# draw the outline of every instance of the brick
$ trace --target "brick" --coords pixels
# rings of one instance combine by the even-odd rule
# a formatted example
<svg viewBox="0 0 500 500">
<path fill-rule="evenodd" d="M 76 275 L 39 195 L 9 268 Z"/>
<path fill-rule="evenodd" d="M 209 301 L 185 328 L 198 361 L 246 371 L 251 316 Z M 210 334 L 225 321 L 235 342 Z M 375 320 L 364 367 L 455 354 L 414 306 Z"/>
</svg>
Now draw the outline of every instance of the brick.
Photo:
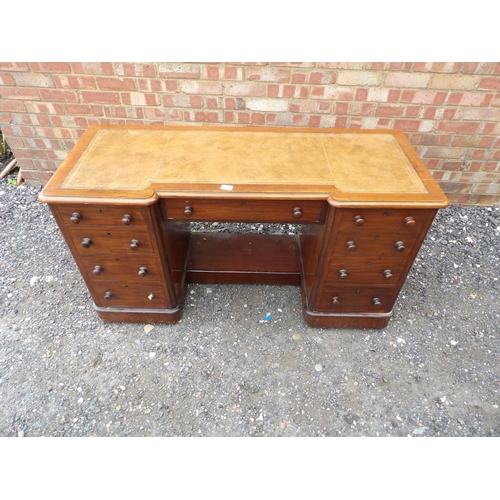
<svg viewBox="0 0 500 500">
<path fill-rule="evenodd" d="M 348 69 L 359 70 L 363 69 L 363 63 L 361 62 L 318 62 L 317 65 L 318 68 L 341 69 Z"/>
<path fill-rule="evenodd" d="M 310 127 L 319 127 L 320 125 L 321 120 L 321 116 L 310 116 L 308 122 L 307 126 Z"/>
<path fill-rule="evenodd" d="M 222 122 L 223 113 L 222 112 L 212 111 L 194 111 L 194 121 L 201 122 L 212 122 L 214 123 L 218 122 Z"/>
<path fill-rule="evenodd" d="M 249 124 L 250 122 L 250 113 L 240 112 L 238 113 L 237 114 L 237 123 L 240 124 Z"/>
<path fill-rule="evenodd" d="M 199 81 L 201 82 L 193 81 L 187 81 L 181 83 L 181 91 L 187 94 L 205 94 L 218 95 L 222 94 L 223 88 L 222 82 L 215 82 Z"/>
<path fill-rule="evenodd" d="M 0 85 L 7 85 L 12 86 L 16 84 L 12 75 L 7 73 L 0 73 Z"/>
<path fill-rule="evenodd" d="M 379 72 L 359 71 L 339 71 L 337 78 L 337 84 L 342 85 L 358 85 L 375 86 L 380 85 L 382 81 L 382 77 L 383 73 Z"/>
<path fill-rule="evenodd" d="M 224 123 L 234 123 L 236 119 L 236 116 L 234 112 L 232 111 L 226 111 L 224 114 Z"/>
<path fill-rule="evenodd" d="M 352 101 L 354 98 L 354 90 L 349 88 L 344 88 L 335 86 L 314 87 L 311 93 L 311 98 L 324 99 L 330 99 L 336 101 Z M 363 101 L 365 100 L 367 95 L 367 89 L 357 89 L 356 93 L 361 90 L 366 90 Z"/>
<path fill-rule="evenodd" d="M 69 89 L 97 89 L 96 85 L 95 78 L 92 76 L 54 75 L 53 77 L 56 86 L 60 88 Z"/>
<path fill-rule="evenodd" d="M 230 83 L 225 85 L 225 95 L 242 96 L 253 96 L 251 97 L 266 96 L 268 86 L 263 83 Z"/>
<path fill-rule="evenodd" d="M 252 113 L 251 116 L 251 124 L 265 125 L 265 114 L 263 113 Z"/>
<path fill-rule="evenodd" d="M 0 62 L 0 70 L 13 71 L 29 71 L 28 63 L 24 62 L 16 63 L 17 62 Z"/>
<path fill-rule="evenodd" d="M 288 111 L 288 101 L 281 99 L 246 99 L 246 105 L 247 109 L 254 111 L 266 111 L 273 112 L 271 111 L 279 112 Z"/>
<path fill-rule="evenodd" d="M 244 80 L 244 68 L 230 67 L 232 66 L 226 67 L 228 66 L 224 67 L 224 71 L 223 75 L 225 80 Z"/>
<path fill-rule="evenodd" d="M 83 102 L 93 103 L 110 104 L 121 104 L 119 94 L 110 92 L 88 91 L 81 91 L 81 94 Z"/>
<path fill-rule="evenodd" d="M 386 102 L 387 102 L 388 99 L 389 89 L 380 89 L 370 88 L 372 89 L 368 89 L 368 94 L 366 98 L 367 101 Z"/>
<path fill-rule="evenodd" d="M 429 147 L 426 154 L 427 157 L 432 158 L 457 159 L 460 158 L 465 154 L 466 150 L 463 148 L 456 148 L 439 146 L 437 147 Z"/>
<path fill-rule="evenodd" d="M 413 64 L 413 71 L 435 72 L 442 73 L 456 73 L 460 70 L 461 64 L 456 62 L 441 63 L 437 62 L 428 63 L 421 63 L 417 62 Z"/>
<path fill-rule="evenodd" d="M 97 84 L 100 90 L 113 90 L 132 91 L 137 90 L 137 85 L 134 79 L 127 78 L 119 79 L 121 78 L 100 77 L 96 77 Z"/>
<path fill-rule="evenodd" d="M 467 122 L 441 121 L 437 127 L 437 131 L 462 133 L 463 134 L 475 134 L 479 127 L 479 123 Z"/>
<path fill-rule="evenodd" d="M 182 120 L 182 114 L 180 110 L 176 109 L 155 108 L 151 107 L 146 107 L 148 108 L 144 108 L 144 113 L 146 118 L 154 120 L 171 121 L 178 121 Z"/>
<path fill-rule="evenodd" d="M 310 100 L 295 100 L 290 103 L 290 111 L 294 113 L 330 113 L 331 103 L 329 102 L 318 101 Z M 337 105 L 341 103 L 336 103 Z"/>
<path fill-rule="evenodd" d="M 113 75 L 114 73 L 113 67 L 112 63 L 104 62 L 105 63 L 93 62 L 75 62 L 70 64 L 74 73 L 78 74 L 101 75 Z"/>
<path fill-rule="evenodd" d="M 119 76 L 132 76 L 154 78 L 156 77 L 156 67 L 154 64 L 140 63 L 113 63 L 114 73 Z"/>
<path fill-rule="evenodd" d="M 316 65 L 315 64 L 314 62 L 270 62 L 271 66 L 299 67 L 306 68 L 312 68 Z M 268 64 L 266 63 L 258 63 L 261 64 Z"/>
<path fill-rule="evenodd" d="M 382 105 L 379 104 L 376 109 L 376 115 L 379 116 L 403 116 L 405 111 L 405 107 L 404 106 L 400 106 Z"/>
<path fill-rule="evenodd" d="M 71 67 L 70 63 L 66 62 L 29 62 L 29 68 L 34 72 L 42 72 L 55 73 L 62 74 L 71 72 Z"/>
<path fill-rule="evenodd" d="M 290 82 L 291 76 L 291 71 L 287 69 L 274 68 L 270 67 L 260 67 L 256 68 L 251 68 L 247 69 L 247 79 L 251 81 L 273 82 L 280 83 L 286 83 Z"/>
<path fill-rule="evenodd" d="M 370 62 L 372 63 L 367 63 L 367 69 L 378 70 L 382 70 L 386 69 L 387 63 L 381 62 Z"/>
<path fill-rule="evenodd" d="M 72 130 L 67 128 L 51 127 L 35 127 L 35 130 L 38 136 L 43 137 L 51 138 L 74 139 Z"/>
<path fill-rule="evenodd" d="M 429 84 L 429 88 L 439 89 L 454 90 L 470 90 L 474 89 L 477 84 L 479 80 L 479 76 L 455 74 L 457 75 L 443 74 L 437 74 L 431 76 L 431 80 Z"/>
<path fill-rule="evenodd" d="M 40 100 L 39 90 L 35 88 L 11 87 L 6 87 L 2 86 L 0 89 L 0 99 L 10 99 L 33 100 Z"/>
<path fill-rule="evenodd" d="M 205 98 L 205 107 L 211 109 L 218 109 L 223 107 L 222 100 L 222 98 L 218 98 L 212 97 L 210 98 Z M 191 107 L 202 107 L 202 99 L 198 96 L 191 96 Z"/>
<path fill-rule="evenodd" d="M 24 102 L 20 101 L 5 100 L 1 99 L 0 100 L 0 111 L 20 113 L 27 111 Z M 0 90 L 0 95 L 1 93 L 1 88 Z"/>
<path fill-rule="evenodd" d="M 160 96 L 156 94 L 148 94 L 137 92 L 133 92 L 131 93 L 123 93 L 121 97 L 122 97 L 123 104 L 127 105 L 138 106 L 156 106 L 160 104 Z"/>
<path fill-rule="evenodd" d="M 75 102 L 79 102 L 78 94 L 74 91 L 69 90 L 49 89 L 40 89 L 40 95 L 44 101 L 49 101 Z"/>
<path fill-rule="evenodd" d="M 240 98 L 227 98 L 224 100 L 224 104 L 227 109 L 232 109 L 237 110 L 235 109 L 244 110 L 245 108 L 245 103 L 244 99 Z"/>
<path fill-rule="evenodd" d="M 160 64 L 158 67 L 159 78 L 190 79 L 199 79 L 201 71 L 200 65 L 190 64 L 186 64 L 179 63 L 175 64 Z"/>
<path fill-rule="evenodd" d="M 500 78 L 489 77 L 485 77 L 480 80 L 478 87 L 479 90 L 500 90 Z"/>
<path fill-rule="evenodd" d="M 490 108 L 482 107 L 484 108 L 472 108 L 472 107 L 465 110 L 464 117 L 467 120 L 495 121 L 500 121 L 500 109 Z"/>
<path fill-rule="evenodd" d="M 462 67 L 462 73 L 471 73 L 484 75 L 491 74 L 500 74 L 500 63 L 496 62 L 483 62 L 479 63 L 475 62 L 470 62 L 468 63 L 464 63 Z"/>
<path fill-rule="evenodd" d="M 26 110 L 30 113 L 53 114 L 64 114 L 64 108 L 61 104 L 55 103 L 45 103 L 33 102 L 25 101 Z"/>
<path fill-rule="evenodd" d="M 403 131 L 419 131 L 420 121 L 421 120 L 406 120 L 402 119 L 400 120 L 395 120 L 394 124 L 394 128 Z"/>
<path fill-rule="evenodd" d="M 222 68 L 221 68 L 217 66 L 202 66 L 201 69 L 201 77 L 202 79 L 213 80 L 217 80 L 219 79 Z"/>
<path fill-rule="evenodd" d="M 355 99 L 358 101 L 366 101 L 368 97 L 368 89 L 362 88 L 358 89 L 356 89 Z"/>
<path fill-rule="evenodd" d="M 430 74 L 414 73 L 407 73 L 395 72 L 393 73 L 388 73 L 385 78 L 385 86 L 390 87 L 399 87 L 404 88 L 408 87 L 413 88 L 425 88 L 429 85 L 431 78 Z"/>
<path fill-rule="evenodd" d="M 429 91 L 415 90 L 408 91 L 404 90 L 401 97 L 401 102 L 420 104 L 441 104 L 445 102 L 447 96 L 446 92 Z"/>
<path fill-rule="evenodd" d="M 410 71 L 412 68 L 412 63 L 410 62 L 393 62 L 389 63 L 389 70 L 394 71 Z"/>
<path fill-rule="evenodd" d="M 96 105 L 82 104 L 65 104 L 64 108 L 65 108 L 67 114 L 83 115 L 87 115 L 102 116 L 102 111 L 101 107 Z"/>
</svg>

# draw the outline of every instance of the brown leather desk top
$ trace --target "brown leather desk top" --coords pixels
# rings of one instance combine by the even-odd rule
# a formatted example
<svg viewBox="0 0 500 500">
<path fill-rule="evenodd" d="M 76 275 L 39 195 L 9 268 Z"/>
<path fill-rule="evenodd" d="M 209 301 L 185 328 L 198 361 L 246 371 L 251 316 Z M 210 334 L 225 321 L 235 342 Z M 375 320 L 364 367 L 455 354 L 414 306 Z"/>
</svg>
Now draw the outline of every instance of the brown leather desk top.
<svg viewBox="0 0 500 500">
<path fill-rule="evenodd" d="M 52 203 L 88 202 L 147 204 L 153 203 L 160 197 L 196 196 L 201 197 L 261 197 L 277 199 L 307 198 L 312 199 L 327 199 L 332 205 L 347 206 L 365 205 L 390 206 L 409 203 L 415 206 L 442 208 L 449 202 L 404 135 L 400 131 L 386 130 L 288 129 L 273 128 L 225 127 L 104 125 L 89 128 L 78 142 L 40 195 L 40 201 Z"/>
</svg>

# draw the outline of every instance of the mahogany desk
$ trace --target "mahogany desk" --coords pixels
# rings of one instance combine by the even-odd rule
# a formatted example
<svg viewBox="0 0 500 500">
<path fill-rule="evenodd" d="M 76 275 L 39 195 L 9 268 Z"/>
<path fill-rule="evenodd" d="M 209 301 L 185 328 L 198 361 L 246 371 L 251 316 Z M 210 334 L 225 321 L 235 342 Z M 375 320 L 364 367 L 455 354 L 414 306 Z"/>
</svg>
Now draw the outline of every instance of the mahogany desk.
<svg viewBox="0 0 500 500">
<path fill-rule="evenodd" d="M 385 327 L 391 317 L 393 305 L 438 209 L 446 207 L 449 202 L 403 134 L 397 131 L 317 129 L 142 126 L 126 125 L 89 127 L 38 197 L 48 203 L 91 294 L 99 317 L 105 321 L 173 323 L 181 319 L 186 282 L 211 283 L 281 284 L 301 286 L 305 322 L 314 327 Z M 299 224 L 298 236 L 190 232 L 191 221 L 286 223 Z"/>
</svg>

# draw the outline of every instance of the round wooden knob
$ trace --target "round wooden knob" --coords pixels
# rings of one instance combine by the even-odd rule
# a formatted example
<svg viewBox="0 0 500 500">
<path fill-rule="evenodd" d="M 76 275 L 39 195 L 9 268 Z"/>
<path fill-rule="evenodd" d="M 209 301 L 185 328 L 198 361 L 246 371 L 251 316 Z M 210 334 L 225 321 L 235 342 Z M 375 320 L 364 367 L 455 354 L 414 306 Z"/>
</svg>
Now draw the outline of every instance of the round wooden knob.
<svg viewBox="0 0 500 500">
<path fill-rule="evenodd" d="M 416 224 L 416 222 L 413 217 L 410 216 L 405 218 L 405 225 L 408 227 L 414 227 Z"/>
<path fill-rule="evenodd" d="M 138 273 L 139 276 L 141 277 L 145 277 L 147 275 L 148 271 L 149 270 L 145 267 L 140 267 Z"/>
<path fill-rule="evenodd" d="M 101 275 L 101 274 L 103 270 L 102 266 L 96 265 L 93 270 L 93 274 L 96 275 Z"/>
<path fill-rule="evenodd" d="M 77 212 L 76 212 L 71 215 L 70 220 L 72 224 L 79 224 L 82 218 L 81 214 L 80 214 Z"/>
<path fill-rule="evenodd" d="M 81 243 L 81 246 L 84 248 L 88 248 L 90 247 L 92 243 L 91 239 L 87 238 L 84 238 Z"/>
<path fill-rule="evenodd" d="M 393 275 L 391 270 L 384 270 L 383 273 L 384 277 L 389 280 L 390 279 L 392 279 Z"/>
<path fill-rule="evenodd" d="M 379 307 L 381 306 L 381 302 L 379 298 L 373 298 L 372 302 L 375 307 Z"/>
<path fill-rule="evenodd" d="M 187 217 L 191 216 L 193 213 L 193 208 L 190 206 L 188 205 L 184 207 L 184 215 Z"/>
<path fill-rule="evenodd" d="M 105 291 L 104 297 L 106 300 L 110 300 L 111 299 L 113 295 L 112 292 L 108 291 L 106 293 Z"/>
<path fill-rule="evenodd" d="M 133 219 L 133 217 L 131 215 L 127 214 L 125 214 L 122 219 L 122 223 L 127 226 L 130 225 Z"/>
<path fill-rule="evenodd" d="M 360 215 L 358 215 L 354 217 L 354 224 L 357 226 L 363 226 L 365 222 L 362 216 Z"/>
<path fill-rule="evenodd" d="M 300 219 L 302 216 L 302 211 L 300 207 L 295 207 L 293 210 L 293 217 L 297 219 Z"/>
<path fill-rule="evenodd" d="M 344 269 L 343 269 L 339 271 L 340 278 L 343 279 L 347 278 L 347 271 Z"/>
<path fill-rule="evenodd" d="M 134 239 L 132 239 L 130 244 L 130 248 L 135 251 L 136 250 L 139 248 L 140 242 L 138 240 Z"/>
<path fill-rule="evenodd" d="M 347 249 L 350 253 L 351 252 L 355 251 L 356 247 L 354 241 L 349 241 L 347 244 Z"/>
<path fill-rule="evenodd" d="M 340 302 L 340 301 L 339 297 L 333 297 L 332 299 L 332 303 L 334 306 L 338 306 Z"/>
<path fill-rule="evenodd" d="M 401 241 L 399 241 L 395 243 L 395 248 L 396 246 L 397 251 L 402 252 L 404 252 L 405 248 L 404 243 Z"/>
</svg>

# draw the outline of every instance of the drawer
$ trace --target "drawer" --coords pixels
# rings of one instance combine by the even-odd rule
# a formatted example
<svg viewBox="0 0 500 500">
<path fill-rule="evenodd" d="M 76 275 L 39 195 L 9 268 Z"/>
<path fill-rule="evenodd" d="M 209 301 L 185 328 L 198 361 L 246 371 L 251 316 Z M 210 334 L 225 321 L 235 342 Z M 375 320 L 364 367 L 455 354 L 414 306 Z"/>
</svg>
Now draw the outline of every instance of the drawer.
<svg viewBox="0 0 500 500">
<path fill-rule="evenodd" d="M 80 259 L 89 277 L 93 281 L 132 281 L 148 283 L 161 280 L 160 271 L 152 255 L 148 254 L 141 255 L 131 254 L 129 254 L 94 254 L 82 255 Z"/>
<path fill-rule="evenodd" d="M 153 253 L 153 249 L 148 231 L 129 228 L 123 228 L 119 227 L 106 229 L 99 226 L 89 226 L 87 227 L 67 227 L 68 233 L 78 252 L 82 254 L 91 253 L 136 253 L 140 254 L 149 253 Z"/>
<path fill-rule="evenodd" d="M 336 283 L 344 285 L 356 285 L 397 286 L 400 278 L 406 266 L 406 261 L 398 259 L 381 259 L 359 258 L 347 258 L 341 259 L 335 258 L 331 260 L 327 277 L 329 283 Z"/>
<path fill-rule="evenodd" d="M 367 229 L 381 229 L 390 228 L 398 231 L 402 234 L 415 233 L 420 233 L 432 220 L 437 210 L 433 209 L 345 209 L 341 211 L 340 230 L 353 230 L 361 232 Z"/>
<path fill-rule="evenodd" d="M 101 307 L 126 308 L 145 308 L 149 309 L 162 308 L 167 308 L 167 302 L 165 293 L 160 283 L 150 283 L 140 284 L 132 282 L 97 282 L 92 284 L 93 293 L 93 297 L 96 304 Z"/>
<path fill-rule="evenodd" d="M 144 208 L 129 206 L 82 205 L 57 205 L 57 210 L 65 225 L 82 227 L 95 225 L 116 226 L 146 226 L 148 208 Z"/>
<path fill-rule="evenodd" d="M 337 235 L 332 254 L 332 258 L 361 257 L 368 257 L 373 260 L 382 259 L 405 261 L 410 257 L 413 248 L 419 235 L 415 232 L 404 234 L 404 231 L 392 231 L 387 228 L 381 230 L 367 228 L 361 233 L 354 231 L 340 231 Z"/>
<path fill-rule="evenodd" d="M 333 285 L 327 285 L 324 290 L 317 311 L 322 312 L 361 313 L 390 312 L 397 297 L 397 289 L 390 288 L 364 287 L 354 287 L 350 286 L 346 287 Z"/>
<path fill-rule="evenodd" d="M 180 220 L 228 222 L 299 223 L 322 223 L 325 217 L 326 209 L 326 202 L 306 200 L 296 201 L 284 200 L 245 200 L 173 199 L 167 199 L 163 201 L 163 206 L 167 219 Z"/>
</svg>

